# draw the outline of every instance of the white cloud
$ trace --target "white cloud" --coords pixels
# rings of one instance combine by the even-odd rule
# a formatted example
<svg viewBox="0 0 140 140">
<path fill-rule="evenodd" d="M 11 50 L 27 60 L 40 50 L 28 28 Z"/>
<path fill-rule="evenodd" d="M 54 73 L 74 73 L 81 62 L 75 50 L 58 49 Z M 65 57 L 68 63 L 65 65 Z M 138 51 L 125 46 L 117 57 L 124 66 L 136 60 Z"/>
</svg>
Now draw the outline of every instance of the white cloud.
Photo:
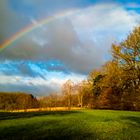
<svg viewBox="0 0 140 140">
<path fill-rule="evenodd" d="M 123 34 L 123 35 L 128 33 L 128 32 L 134 28 L 134 26 L 138 25 L 139 22 L 140 24 L 140 14 L 137 13 L 133 11 L 128 11 L 123 7 L 121 5 L 111 4 L 98 4 L 84 9 L 80 10 L 82 11 L 74 15 L 70 16 L 71 21 L 77 32 L 79 32 L 79 36 L 81 34 L 85 34 L 84 38 L 85 37 L 89 34 L 90 36 L 95 38 L 98 37 L 99 33 L 104 35 L 110 33 L 110 35 L 115 34 L 118 36 Z M 96 36 L 92 36 L 93 33 Z"/>
<path fill-rule="evenodd" d="M 0 78 L 1 79 L 0 84 L 10 84 L 19 85 L 21 84 L 26 85 L 30 86 L 28 85 L 43 86 L 50 86 L 51 84 L 60 85 L 64 84 L 66 81 L 70 79 L 71 80 L 75 83 L 80 82 L 80 81 L 85 79 L 85 76 L 84 75 L 74 74 L 76 73 L 65 74 L 61 72 L 47 72 L 47 70 L 45 74 L 46 79 L 44 79 L 40 77 L 27 77 L 23 76 L 9 75 L 2 75 L 1 73 Z"/>
<path fill-rule="evenodd" d="M 70 79 L 71 80 L 75 83 L 77 83 L 85 79 L 85 76 L 72 73 L 68 75 L 65 74 L 60 72 L 47 72 L 46 70 L 46 79 L 39 77 L 29 77 L 21 76 L 11 75 L 13 76 L 7 75 L 0 75 L 0 85 L 4 85 L 5 89 L 6 89 L 10 86 L 14 86 L 15 88 L 14 90 L 19 92 L 19 88 L 24 87 L 23 89 L 20 89 L 20 91 L 24 92 L 28 92 L 29 88 L 30 89 L 32 93 L 36 93 L 36 89 L 39 91 L 37 92 L 45 91 L 42 88 L 46 89 L 45 93 L 48 94 L 50 92 L 61 92 L 61 87 L 66 81 Z M 0 86 L 0 89 L 2 92 L 3 86 Z M 12 91 L 13 91 L 12 87 L 11 90 Z"/>
</svg>

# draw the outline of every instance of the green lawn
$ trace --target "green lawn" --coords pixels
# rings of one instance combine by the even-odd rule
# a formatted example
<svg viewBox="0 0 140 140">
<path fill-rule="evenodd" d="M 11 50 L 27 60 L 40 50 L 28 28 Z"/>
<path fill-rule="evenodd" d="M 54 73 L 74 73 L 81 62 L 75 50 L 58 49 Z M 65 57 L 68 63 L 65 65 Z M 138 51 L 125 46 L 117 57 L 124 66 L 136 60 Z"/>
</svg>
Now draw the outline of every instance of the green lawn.
<svg viewBox="0 0 140 140">
<path fill-rule="evenodd" d="M 5 139 L 14 139 L 12 140 L 21 139 L 47 139 L 45 140 L 52 139 L 57 139 L 84 140 L 88 139 L 95 140 L 93 139 L 104 140 L 140 140 L 140 112 L 117 111 L 101 110 L 82 110 L 78 111 L 70 111 L 48 112 L 38 112 L 16 113 L 11 113 L 1 112 L 0 115 L 0 140 Z"/>
</svg>

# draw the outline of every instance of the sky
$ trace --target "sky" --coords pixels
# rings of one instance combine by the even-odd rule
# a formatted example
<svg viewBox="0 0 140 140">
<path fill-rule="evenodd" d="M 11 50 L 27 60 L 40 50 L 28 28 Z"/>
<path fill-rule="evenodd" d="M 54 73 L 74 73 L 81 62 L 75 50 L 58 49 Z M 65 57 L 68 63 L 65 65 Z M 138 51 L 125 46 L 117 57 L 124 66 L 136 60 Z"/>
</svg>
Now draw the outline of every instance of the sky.
<svg viewBox="0 0 140 140">
<path fill-rule="evenodd" d="M 127 36 L 140 22 L 140 2 L 137 0 L 134 1 L 126 0 L 61 0 L 0 0 L 0 80 L 0 91 L 23 92 L 31 93 L 36 96 L 42 96 L 61 91 L 61 87 L 66 80 L 70 79 L 75 83 L 85 79 L 91 70 L 98 68 L 111 58 L 110 48 L 112 43 L 120 42 L 124 40 Z M 16 40 L 14 37 L 18 32 L 25 34 L 18 36 Z M 8 45 L 4 45 L 4 42 L 11 39 L 12 40 Z M 35 29 L 29 30 L 32 26 Z"/>
</svg>

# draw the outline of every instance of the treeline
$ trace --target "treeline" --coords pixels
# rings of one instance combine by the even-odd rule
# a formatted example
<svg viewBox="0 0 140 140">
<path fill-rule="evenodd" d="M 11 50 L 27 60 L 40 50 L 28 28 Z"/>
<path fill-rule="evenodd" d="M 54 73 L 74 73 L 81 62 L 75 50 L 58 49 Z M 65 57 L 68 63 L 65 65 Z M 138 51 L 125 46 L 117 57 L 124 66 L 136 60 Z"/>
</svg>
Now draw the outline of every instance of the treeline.
<svg viewBox="0 0 140 140">
<path fill-rule="evenodd" d="M 73 82 L 69 80 L 63 85 L 62 90 L 62 95 L 57 96 L 53 95 L 51 95 L 43 99 L 47 104 L 45 105 L 50 106 L 68 106 L 69 108 L 72 106 L 77 106 L 93 108 L 101 109 L 134 110 L 140 110 L 140 27 L 138 27 L 133 30 L 125 40 L 118 44 L 112 44 L 111 53 L 112 51 L 112 60 L 111 60 L 107 62 L 99 69 L 94 70 L 90 72 L 87 79 L 78 84 L 74 84 Z"/>
<path fill-rule="evenodd" d="M 23 109 L 25 110 L 31 108 L 37 108 L 39 107 L 39 103 L 35 97 L 31 94 L 19 93 L 0 93 L 0 110 L 18 110 Z"/>
<path fill-rule="evenodd" d="M 58 93 L 59 94 L 53 93 L 51 94 L 50 94 L 46 96 L 38 98 L 39 103 L 41 108 L 44 107 L 42 108 L 51 107 L 49 108 L 54 107 L 68 107 L 70 109 L 72 107 L 78 107 L 78 104 L 77 95 L 76 95 L 72 93 L 70 98 L 68 96 Z M 70 104 L 68 103 L 69 99 L 70 99 Z"/>
</svg>

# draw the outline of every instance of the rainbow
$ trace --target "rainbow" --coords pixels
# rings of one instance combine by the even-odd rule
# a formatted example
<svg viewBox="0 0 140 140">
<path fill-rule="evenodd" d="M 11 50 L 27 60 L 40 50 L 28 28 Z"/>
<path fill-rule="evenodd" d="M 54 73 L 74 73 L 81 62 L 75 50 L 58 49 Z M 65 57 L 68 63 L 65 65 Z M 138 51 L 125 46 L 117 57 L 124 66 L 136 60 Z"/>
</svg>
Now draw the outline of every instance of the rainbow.
<svg viewBox="0 0 140 140">
<path fill-rule="evenodd" d="M 64 12 L 64 11 L 60 13 L 53 16 L 48 17 L 44 19 L 42 19 L 34 23 L 29 24 L 29 25 L 22 29 L 6 40 L 0 45 L 0 51 L 4 50 L 6 48 L 11 45 L 18 40 L 27 34 L 38 28 L 51 22 L 56 20 L 57 19 L 63 18 L 71 15 L 75 13 L 76 11 L 76 13 L 80 11 L 78 10 L 72 10 L 68 11 Z"/>
</svg>

